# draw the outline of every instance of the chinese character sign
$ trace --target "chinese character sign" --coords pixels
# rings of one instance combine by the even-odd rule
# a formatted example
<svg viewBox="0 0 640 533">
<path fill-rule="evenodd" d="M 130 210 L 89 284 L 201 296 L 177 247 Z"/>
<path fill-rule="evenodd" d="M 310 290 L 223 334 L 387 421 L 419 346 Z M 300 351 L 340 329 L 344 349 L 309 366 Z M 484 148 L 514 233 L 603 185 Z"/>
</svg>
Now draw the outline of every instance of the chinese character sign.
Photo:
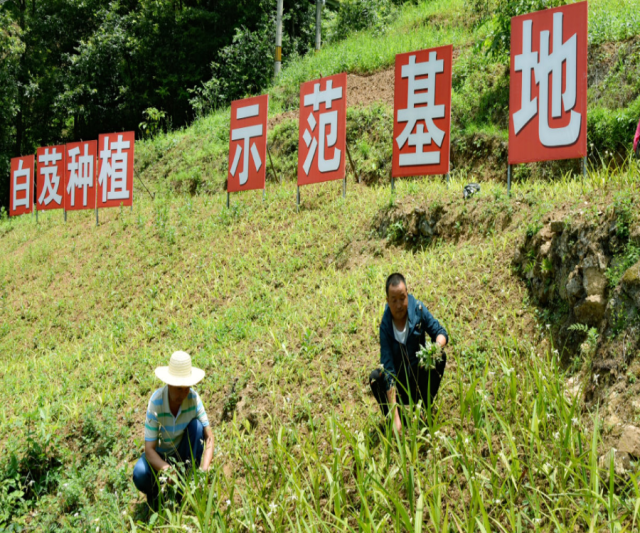
<svg viewBox="0 0 640 533">
<path fill-rule="evenodd" d="M 11 174 L 10 181 L 10 216 L 16 216 L 33 212 L 34 172 L 35 157 L 32 155 L 12 159 L 10 170 Z"/>
<path fill-rule="evenodd" d="M 587 40 L 588 18 L 587 1 L 514 17 L 511 24 L 511 72 L 509 138 L 509 164 L 548 160 L 579 158 L 587 155 Z"/>
<path fill-rule="evenodd" d="M 345 178 L 346 124 L 347 75 L 344 73 L 302 84 L 300 96 L 298 167 L 298 185 L 303 185 Z"/>
<path fill-rule="evenodd" d="M 268 101 L 268 95 L 265 95 L 232 102 L 228 182 L 227 190 L 232 193 L 244 190 L 264 189 L 266 176 L 266 156 Z"/>
<path fill-rule="evenodd" d="M 66 145 L 66 152 L 64 190 L 64 206 L 67 211 L 94 209 L 96 204 L 96 162 L 97 144 L 95 140 L 86 142 L 72 143 Z"/>
<path fill-rule="evenodd" d="M 396 55 L 395 68 L 394 127 L 392 173 L 393 177 L 448 174 L 450 165 L 450 142 L 452 75 L 452 45 Z"/>
<path fill-rule="evenodd" d="M 97 203 L 98 208 L 123 206 L 131 206 L 133 202 L 134 145 L 135 141 L 135 132 L 130 132 L 100 135 L 98 140 Z"/>
<path fill-rule="evenodd" d="M 36 203 L 38 211 L 60 209 L 64 207 L 64 182 L 66 169 L 65 160 L 66 146 L 57 146 L 42 148 L 38 148 L 36 157 L 37 165 L 37 184 Z"/>
</svg>

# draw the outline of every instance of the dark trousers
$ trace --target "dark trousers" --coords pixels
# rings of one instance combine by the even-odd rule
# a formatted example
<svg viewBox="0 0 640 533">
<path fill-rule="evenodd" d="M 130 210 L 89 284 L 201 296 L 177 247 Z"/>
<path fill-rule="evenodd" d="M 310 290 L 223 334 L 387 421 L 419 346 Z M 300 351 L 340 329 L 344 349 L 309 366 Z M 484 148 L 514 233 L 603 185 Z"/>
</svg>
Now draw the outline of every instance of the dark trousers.
<svg viewBox="0 0 640 533">
<path fill-rule="evenodd" d="M 171 457 L 178 463 L 195 460 L 195 465 L 196 469 L 200 464 L 204 449 L 203 443 L 204 435 L 203 426 L 196 417 L 187 426 L 180 443 L 174 454 L 160 454 L 163 459 L 168 462 Z M 150 503 L 158 497 L 158 489 L 157 480 L 158 474 L 146 460 L 146 455 L 144 452 L 141 457 L 137 462 L 133 471 L 133 480 L 138 490 L 146 494 Z"/>
<path fill-rule="evenodd" d="M 418 365 L 412 366 L 398 365 L 396 388 L 399 403 L 406 405 L 415 404 L 421 399 L 423 407 L 430 407 L 437 394 L 446 366 L 446 356 L 443 351 L 441 361 L 437 363 L 435 369 L 426 370 Z M 377 369 L 370 374 L 370 384 L 372 392 L 378 403 L 384 416 L 388 414 L 389 408 L 386 390 L 386 380 L 381 370 Z"/>
</svg>

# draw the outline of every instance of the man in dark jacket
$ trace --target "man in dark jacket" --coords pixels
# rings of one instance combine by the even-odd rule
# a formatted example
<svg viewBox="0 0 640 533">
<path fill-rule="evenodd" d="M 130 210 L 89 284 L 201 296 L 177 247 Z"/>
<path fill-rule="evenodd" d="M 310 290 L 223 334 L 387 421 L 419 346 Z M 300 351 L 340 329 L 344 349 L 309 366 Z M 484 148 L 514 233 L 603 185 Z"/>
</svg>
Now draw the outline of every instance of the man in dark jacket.
<svg viewBox="0 0 640 533">
<path fill-rule="evenodd" d="M 417 354 L 421 346 L 425 345 L 426 334 L 442 348 L 448 343 L 448 335 L 445 329 L 431 314 L 423 304 L 408 293 L 405 278 L 400 273 L 393 273 L 386 281 L 387 303 L 380 326 L 380 361 L 383 368 L 374 370 L 370 377 L 371 389 L 385 416 L 389 413 L 390 406 L 394 406 L 393 421 L 398 433 L 402 430 L 401 418 L 397 407 L 396 388 L 403 404 L 417 403 L 421 399 L 424 406 L 431 405 L 438 391 L 446 364 L 446 357 L 443 351 L 440 360 L 433 369 L 426 369 L 420 366 Z"/>
</svg>

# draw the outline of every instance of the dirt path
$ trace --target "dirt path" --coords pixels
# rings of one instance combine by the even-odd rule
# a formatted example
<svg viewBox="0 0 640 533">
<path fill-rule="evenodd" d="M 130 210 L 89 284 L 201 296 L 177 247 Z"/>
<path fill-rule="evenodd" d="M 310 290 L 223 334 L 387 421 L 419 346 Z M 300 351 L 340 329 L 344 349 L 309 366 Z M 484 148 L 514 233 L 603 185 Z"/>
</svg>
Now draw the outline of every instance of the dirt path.
<svg viewBox="0 0 640 533">
<path fill-rule="evenodd" d="M 387 105 L 393 108 L 394 88 L 394 67 L 371 75 L 364 76 L 352 74 L 348 74 L 347 81 L 347 107 L 364 107 L 369 106 L 375 102 L 379 102 Z M 293 119 L 297 119 L 300 111 L 292 110 L 280 114 L 270 118 L 268 122 L 269 130 L 287 120 Z"/>
</svg>

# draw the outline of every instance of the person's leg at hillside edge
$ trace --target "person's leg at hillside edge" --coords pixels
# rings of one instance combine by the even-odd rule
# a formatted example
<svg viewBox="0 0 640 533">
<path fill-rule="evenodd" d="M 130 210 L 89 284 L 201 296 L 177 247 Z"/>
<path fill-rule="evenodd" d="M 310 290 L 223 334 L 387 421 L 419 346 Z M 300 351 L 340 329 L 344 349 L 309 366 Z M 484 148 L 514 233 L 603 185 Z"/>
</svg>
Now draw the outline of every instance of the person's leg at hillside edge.
<svg viewBox="0 0 640 533">
<path fill-rule="evenodd" d="M 133 480 L 136 488 L 147 496 L 147 501 L 152 510 L 157 511 L 158 499 L 158 489 L 156 480 L 157 474 L 147 460 L 144 452 L 135 465 L 133 472 Z"/>
<path fill-rule="evenodd" d="M 189 472 L 189 468 L 193 461 L 195 461 L 195 468 L 199 467 L 202 457 L 204 449 L 204 429 L 201 422 L 196 417 L 187 426 L 181 441 L 176 451 L 176 455 L 173 459 L 178 463 L 185 463 L 187 472 Z M 133 481 L 138 490 L 146 494 L 149 505 L 154 511 L 157 511 L 159 493 L 156 479 L 158 475 L 153 469 L 146 459 L 144 452 L 136 464 L 133 471 Z M 170 456 L 161 455 L 165 460 L 170 461 Z"/>
<path fill-rule="evenodd" d="M 427 370 L 418 366 L 409 368 L 408 373 L 405 366 L 401 364 L 398 374 L 398 382 L 396 387 L 398 395 L 398 402 L 404 405 L 409 405 L 412 399 L 415 404 L 420 399 L 427 412 L 430 411 L 440 386 L 446 365 L 446 356 L 443 352 L 441 361 L 437 363 L 436 368 Z M 372 392 L 380 407 L 384 418 L 390 412 L 386 392 L 386 383 L 381 370 L 376 368 L 370 375 L 369 379 Z"/>
<path fill-rule="evenodd" d="M 200 465 L 204 449 L 204 429 L 201 422 L 195 417 L 187 426 L 184 434 L 177 450 L 177 461 L 184 462 L 187 466 L 187 473 L 192 465 L 197 469 Z"/>
</svg>

